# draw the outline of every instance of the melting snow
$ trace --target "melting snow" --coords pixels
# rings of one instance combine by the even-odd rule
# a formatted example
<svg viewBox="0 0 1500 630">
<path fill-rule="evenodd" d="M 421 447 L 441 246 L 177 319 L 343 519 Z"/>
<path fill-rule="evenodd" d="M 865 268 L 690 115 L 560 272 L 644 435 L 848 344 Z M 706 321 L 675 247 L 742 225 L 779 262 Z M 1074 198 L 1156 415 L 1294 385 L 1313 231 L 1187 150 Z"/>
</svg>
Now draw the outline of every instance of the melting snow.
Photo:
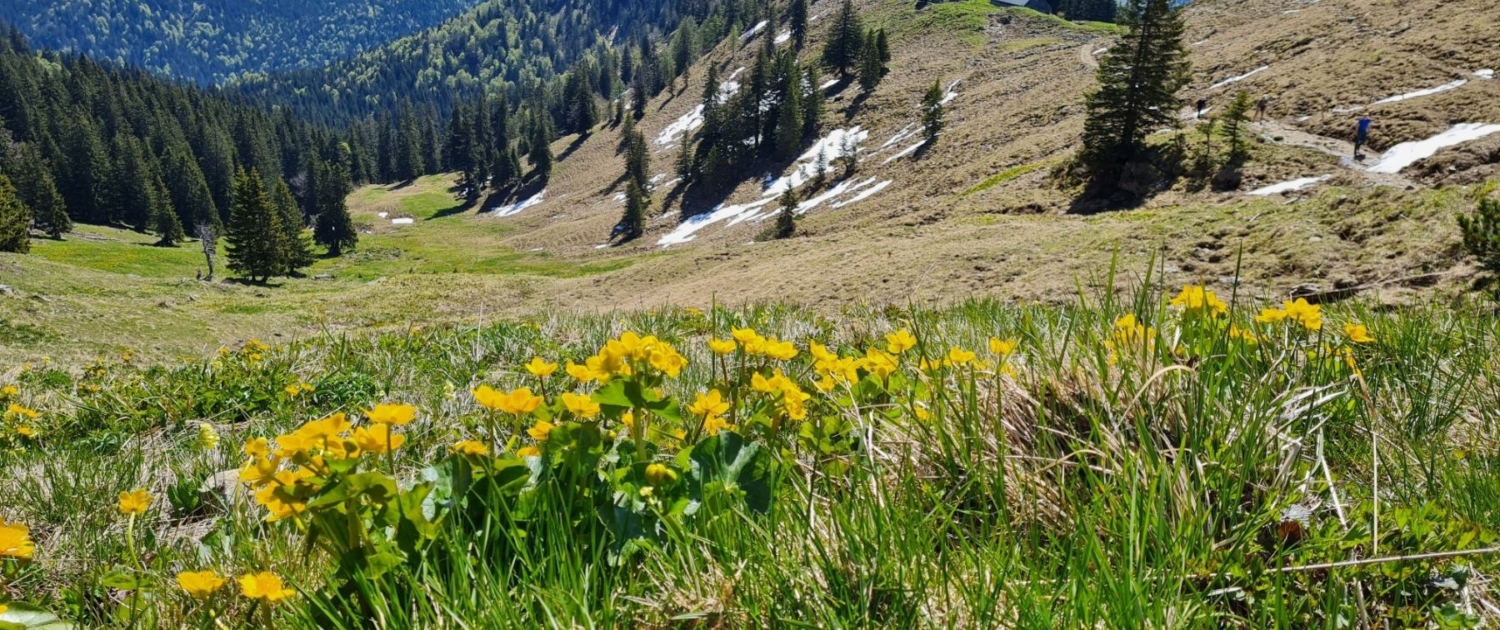
<svg viewBox="0 0 1500 630">
<path fill-rule="evenodd" d="M 827 81 L 820 85 L 820 90 L 826 90 L 831 87 L 837 84 L 840 81 L 837 79 L 831 79 Z"/>
<path fill-rule="evenodd" d="M 892 180 L 885 180 L 860 192 L 860 193 L 846 200 L 833 204 L 834 209 L 854 204 L 864 200 L 881 191 L 892 183 Z"/>
<path fill-rule="evenodd" d="M 1110 47 L 1104 47 L 1093 51 L 1092 54 L 1093 56 L 1097 56 L 1102 54 L 1108 51 Z"/>
<path fill-rule="evenodd" d="M 1435 94 L 1459 88 L 1468 83 L 1467 79 L 1461 79 L 1437 87 L 1420 90 L 1390 97 L 1377 101 L 1372 104 L 1377 105 L 1402 101 Z"/>
<path fill-rule="evenodd" d="M 954 89 L 961 80 L 954 80 L 947 88 L 940 103 L 942 105 L 946 105 L 957 97 L 958 93 Z"/>
<path fill-rule="evenodd" d="M 702 126 L 704 122 L 702 103 L 670 124 L 662 131 L 654 141 L 658 145 L 669 145 L 676 141 L 680 135 L 693 131 Z M 719 99 L 722 103 L 741 88 L 740 84 L 732 79 L 744 69 L 740 68 L 730 78 L 720 85 Z"/>
<path fill-rule="evenodd" d="M 774 43 L 778 45 L 784 43 L 790 39 L 791 35 L 790 31 L 784 31 L 775 36 Z"/>
<path fill-rule="evenodd" d="M 1212 90 L 1247 79 L 1252 76 L 1269 69 L 1269 66 L 1262 66 L 1245 74 L 1229 78 L 1212 85 L 1208 88 Z"/>
<path fill-rule="evenodd" d="M 767 26 L 768 21 L 762 21 L 743 33 L 740 37 L 741 40 L 745 40 L 755 36 Z"/>
<path fill-rule="evenodd" d="M 768 196 L 779 195 L 786 190 L 798 187 L 815 175 L 820 154 L 826 154 L 826 160 L 831 164 L 844 155 L 845 141 L 852 141 L 851 146 L 857 152 L 858 144 L 868 138 L 869 133 L 857 126 L 847 130 L 835 129 L 816 143 L 795 162 L 791 173 L 774 181 L 765 190 L 764 194 Z"/>
<path fill-rule="evenodd" d="M 1248 194 L 1254 196 L 1267 196 L 1287 192 L 1296 191 L 1313 185 L 1331 179 L 1333 175 L 1325 175 L 1323 176 L 1302 178 L 1257 189 L 1249 192 Z"/>
<path fill-rule="evenodd" d="M 1423 140 L 1398 144 L 1384 153 L 1378 163 L 1368 169 L 1371 173 L 1396 173 L 1420 160 L 1430 157 L 1443 148 L 1453 146 L 1500 132 L 1500 124 L 1462 123 L 1433 137 Z"/>
<path fill-rule="evenodd" d="M 622 204 L 626 202 L 626 197 L 625 193 L 621 192 L 617 193 L 613 196 L 613 200 L 618 203 L 622 203 Z"/>
<path fill-rule="evenodd" d="M 1495 70 L 1491 69 L 1482 69 L 1474 72 L 1474 75 L 1482 79 L 1490 80 L 1494 79 L 1495 74 Z"/>
<path fill-rule="evenodd" d="M 384 219 L 388 217 L 388 213 L 386 212 L 381 212 L 377 213 L 378 218 Z"/>
<path fill-rule="evenodd" d="M 881 145 L 878 150 L 883 150 L 889 148 L 899 142 L 916 134 L 920 131 L 915 129 L 916 123 L 910 123 Z"/>
<path fill-rule="evenodd" d="M 502 217 L 506 217 L 514 215 L 543 201 L 546 190 L 544 189 L 532 197 L 507 206 L 500 206 L 495 208 L 492 212 L 495 216 Z"/>
<path fill-rule="evenodd" d="M 1208 42 L 1208 40 L 1204 39 L 1206 40 L 1201 40 L 1190 44 L 1190 47 L 1195 47 L 1199 46 Z"/>
<path fill-rule="evenodd" d="M 765 198 L 748 204 L 728 205 L 721 204 L 708 213 L 691 217 L 682 221 L 677 227 L 659 239 L 658 244 L 664 247 L 688 242 L 694 239 L 698 231 L 715 223 L 722 221 L 734 219 L 742 220 L 753 215 L 762 207 L 772 202 L 774 198 Z"/>
<path fill-rule="evenodd" d="M 392 225 L 408 225 L 414 223 L 414 219 L 409 217 L 405 217 L 403 218 L 396 218 L 391 220 Z"/>
<path fill-rule="evenodd" d="M 927 141 L 923 140 L 903 149 L 899 152 L 886 158 L 882 163 L 882 165 L 888 164 L 893 161 L 912 153 L 921 147 Z"/>
</svg>

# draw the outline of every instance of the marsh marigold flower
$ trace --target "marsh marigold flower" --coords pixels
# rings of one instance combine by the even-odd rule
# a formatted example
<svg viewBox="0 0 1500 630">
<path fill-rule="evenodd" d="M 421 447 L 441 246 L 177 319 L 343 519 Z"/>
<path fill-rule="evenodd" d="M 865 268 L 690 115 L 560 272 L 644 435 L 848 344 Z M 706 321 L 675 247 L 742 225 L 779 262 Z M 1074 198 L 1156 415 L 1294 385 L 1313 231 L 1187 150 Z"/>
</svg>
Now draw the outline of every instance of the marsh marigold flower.
<svg viewBox="0 0 1500 630">
<path fill-rule="evenodd" d="M 565 408 L 572 413 L 580 418 L 589 419 L 594 417 L 599 414 L 601 410 L 601 406 L 588 395 L 570 392 L 566 392 L 560 396 Z"/>
<path fill-rule="evenodd" d="M 1369 332 L 1365 325 L 1352 323 L 1344 324 L 1343 330 L 1346 337 L 1350 342 L 1360 344 L 1375 342 L 1375 339 Z"/>
<path fill-rule="evenodd" d="M 1007 357 L 1015 352 L 1019 342 L 1015 339 L 1008 339 L 990 338 L 988 341 L 989 350 L 994 354 L 1001 357 Z"/>
<path fill-rule="evenodd" d="M 214 572 L 206 570 L 205 571 L 191 572 L 184 571 L 177 574 L 176 581 L 181 589 L 195 599 L 205 599 L 211 596 L 225 585 L 226 580 Z"/>
<path fill-rule="evenodd" d="M 558 368 L 558 363 L 549 363 L 539 357 L 535 357 L 523 367 L 531 374 L 540 378 L 545 378 L 551 376 Z"/>
<path fill-rule="evenodd" d="M 540 443 L 546 441 L 551 432 L 556 426 L 545 420 L 538 420 L 531 428 L 527 429 L 527 434 Z"/>
<path fill-rule="evenodd" d="M 484 386 L 475 390 L 476 399 L 482 406 L 495 411 L 519 415 L 530 414 L 543 403 L 542 397 L 534 395 L 530 389 L 524 387 L 515 389 L 508 393 L 502 393 Z"/>
<path fill-rule="evenodd" d="M 540 449 L 535 446 L 526 446 L 516 450 L 516 456 L 523 458 L 540 456 L 541 452 Z"/>
<path fill-rule="evenodd" d="M 672 468 L 660 463 L 652 463 L 647 466 L 645 472 L 645 477 L 648 482 L 654 486 L 659 486 L 673 482 L 678 479 L 678 474 Z"/>
<path fill-rule="evenodd" d="M 17 387 L 13 385 L 7 385 L 0 389 L 0 397 L 8 398 L 17 396 L 19 395 L 19 391 Z"/>
<path fill-rule="evenodd" d="M 263 571 L 258 573 L 245 575 L 237 579 L 244 596 L 250 599 L 263 601 L 268 604 L 274 604 L 295 595 L 295 591 L 285 587 L 283 580 L 275 574 L 267 571 Z"/>
<path fill-rule="evenodd" d="M 19 523 L 8 523 L 0 518 L 0 557 L 6 557 L 27 560 L 33 559 L 34 553 L 34 544 L 29 535 L 29 529 L 27 525 Z"/>
<path fill-rule="evenodd" d="M 353 443 L 362 451 L 377 455 L 385 454 L 402 446 L 406 440 L 405 435 L 391 433 L 389 424 L 375 424 L 367 426 L 362 426 L 355 430 L 352 436 Z"/>
<path fill-rule="evenodd" d="M 390 424 L 399 426 L 408 424 L 414 419 L 416 411 L 414 406 L 403 404 L 380 404 L 371 409 L 366 410 L 366 416 L 370 421 L 382 424 Z"/>
<path fill-rule="evenodd" d="M 887 342 L 886 350 L 892 354 L 900 354 L 916 346 L 916 338 L 906 329 L 901 329 L 884 335 Z"/>
<path fill-rule="evenodd" d="M 732 353 L 736 350 L 737 346 L 736 342 L 731 339 L 724 339 L 710 338 L 707 343 L 710 350 L 716 354 L 721 355 L 727 355 Z"/>
<path fill-rule="evenodd" d="M 1214 316 L 1220 316 L 1228 313 L 1228 305 L 1218 298 L 1214 292 L 1201 285 L 1186 285 L 1177 296 L 1168 300 L 1171 306 L 1181 308 L 1186 312 L 1199 312 Z"/>
<path fill-rule="evenodd" d="M 120 492 L 118 496 L 118 507 L 119 511 L 127 515 L 138 515 L 144 513 L 150 506 L 152 497 L 143 487 L 135 490 L 127 492 Z"/>
<path fill-rule="evenodd" d="M 967 364 L 976 358 L 975 353 L 958 347 L 952 347 L 947 355 L 946 359 L 948 363 L 954 366 L 961 366 Z"/>
<path fill-rule="evenodd" d="M 488 447 L 483 443 L 475 440 L 465 440 L 454 444 L 450 448 L 450 452 L 461 455 L 480 456 L 487 455 L 489 451 Z"/>
</svg>

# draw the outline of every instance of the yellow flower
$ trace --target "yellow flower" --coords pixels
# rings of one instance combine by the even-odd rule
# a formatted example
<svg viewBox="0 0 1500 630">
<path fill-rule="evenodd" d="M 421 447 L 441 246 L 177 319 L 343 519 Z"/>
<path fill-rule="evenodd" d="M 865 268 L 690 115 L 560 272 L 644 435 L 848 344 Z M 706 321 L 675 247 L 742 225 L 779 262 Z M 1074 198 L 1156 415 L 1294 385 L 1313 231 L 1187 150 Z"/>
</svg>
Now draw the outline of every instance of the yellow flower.
<svg viewBox="0 0 1500 630">
<path fill-rule="evenodd" d="M 742 329 L 731 329 L 731 336 L 742 345 L 748 345 L 752 343 L 761 341 L 762 337 L 752 328 L 744 328 Z"/>
<path fill-rule="evenodd" d="M 538 357 L 534 357 L 530 362 L 525 365 L 525 369 L 531 374 L 540 378 L 545 378 L 550 376 L 558 369 L 558 364 L 554 363 L 549 363 Z"/>
<path fill-rule="evenodd" d="M 1361 344 L 1374 342 L 1375 338 L 1369 334 L 1367 327 L 1361 324 L 1348 323 L 1344 325 L 1343 330 L 1346 337 L 1353 343 Z"/>
<path fill-rule="evenodd" d="M 247 441 L 243 448 L 243 452 L 248 456 L 255 458 L 268 456 L 270 453 L 268 440 L 264 437 L 256 437 Z"/>
<path fill-rule="evenodd" d="M 524 387 L 516 389 L 508 393 L 502 393 L 484 386 L 475 390 L 476 400 L 480 401 L 481 405 L 489 409 L 519 415 L 529 414 L 543 403 L 542 397 L 534 395 L 530 389 Z"/>
<path fill-rule="evenodd" d="M 885 338 L 887 342 L 887 351 L 893 354 L 900 354 L 916 346 L 916 339 L 907 329 L 901 329 L 900 330 L 886 334 Z"/>
<path fill-rule="evenodd" d="M 727 355 L 734 352 L 738 345 L 731 339 L 724 339 L 710 338 L 708 341 L 708 346 L 711 351 L 719 355 Z"/>
<path fill-rule="evenodd" d="M 789 361 L 797 356 L 798 351 L 791 342 L 785 341 L 767 340 L 764 346 L 763 353 L 774 359 L 785 361 Z"/>
<path fill-rule="evenodd" d="M 327 440 L 349 430 L 351 424 L 343 412 L 336 412 L 319 420 L 307 422 L 296 430 L 295 434 L 307 440 L 315 442 Z"/>
<path fill-rule="evenodd" d="M 1272 308 L 1264 308 L 1259 315 L 1256 316 L 1255 321 L 1262 324 L 1275 324 L 1286 320 L 1289 314 L 1284 310 Z"/>
<path fill-rule="evenodd" d="M 207 570 L 196 572 L 181 572 L 175 577 L 180 588 L 195 599 L 205 599 L 211 596 L 225 584 L 226 580 L 212 571 Z"/>
<path fill-rule="evenodd" d="M 535 446 L 526 446 L 516 450 L 516 455 L 523 458 L 540 456 L 541 452 L 540 449 Z"/>
<path fill-rule="evenodd" d="M 702 427 L 705 433 L 710 436 L 715 436 L 722 430 L 733 428 L 722 416 L 711 416 L 704 419 Z"/>
<path fill-rule="evenodd" d="M 414 406 L 402 404 L 380 404 L 371 409 L 366 410 L 366 416 L 370 421 L 383 424 L 405 425 L 411 422 L 414 418 L 416 411 Z"/>
<path fill-rule="evenodd" d="M 1228 306 L 1218 298 L 1214 292 L 1207 290 L 1205 286 L 1199 285 L 1188 285 L 1183 287 L 1180 293 L 1169 301 L 1170 305 L 1189 311 L 1203 312 L 1211 316 L 1218 316 L 1227 314 Z"/>
<path fill-rule="evenodd" d="M 285 387 L 283 391 L 290 397 L 295 397 L 299 395 L 302 390 L 297 385 L 293 384 Z"/>
<path fill-rule="evenodd" d="M 120 512 L 129 515 L 138 515 L 144 513 L 150 506 L 152 497 L 145 489 L 141 488 L 128 492 L 121 492 L 118 496 L 118 508 Z"/>
<path fill-rule="evenodd" d="M 1239 327 L 1235 325 L 1231 325 L 1228 334 L 1230 339 L 1235 339 L 1240 340 L 1247 344 L 1255 344 L 1258 340 L 1254 333 L 1248 330 Z"/>
<path fill-rule="evenodd" d="M 5 397 L 7 398 L 19 395 L 19 391 L 17 387 L 13 385 L 7 385 L 0 389 L 0 397 Z"/>
<path fill-rule="evenodd" d="M 217 448 L 220 442 L 220 436 L 214 426 L 206 422 L 199 422 L 196 440 L 196 445 L 200 450 L 209 451 Z"/>
<path fill-rule="evenodd" d="M 954 346 L 949 352 L 947 356 L 947 361 L 954 366 L 962 366 L 974 360 L 976 356 L 975 353 Z"/>
<path fill-rule="evenodd" d="M 362 451 L 377 455 L 381 455 L 398 448 L 404 444 L 406 436 L 399 434 L 391 434 L 390 425 L 380 424 L 357 427 L 352 435 L 352 439 L 355 445 Z"/>
<path fill-rule="evenodd" d="M 256 574 L 243 575 L 238 580 L 243 595 L 250 599 L 261 600 L 268 604 L 274 604 L 295 595 L 295 591 L 285 587 L 281 578 L 273 573 L 264 571 Z"/>
<path fill-rule="evenodd" d="M 723 400 L 722 396 L 717 389 L 698 394 L 695 402 L 688 408 L 691 413 L 704 416 L 714 416 L 721 415 L 729 410 L 730 404 Z"/>
<path fill-rule="evenodd" d="M 0 604 L 0 615 L 2 615 L 7 612 L 8 612 L 9 608 L 8 605 Z"/>
<path fill-rule="evenodd" d="M 538 420 L 532 428 L 527 429 L 527 433 L 534 439 L 539 442 L 546 441 L 550 432 L 556 427 L 552 424 L 544 420 Z"/>
<path fill-rule="evenodd" d="M 450 452 L 462 455 L 483 456 L 488 454 L 488 447 L 484 444 L 478 441 L 470 440 L 465 440 L 457 443 L 450 447 Z"/>
<path fill-rule="evenodd" d="M 1297 322 L 1309 331 L 1315 332 L 1321 329 L 1322 323 L 1320 306 L 1310 304 L 1303 298 L 1299 298 L 1294 302 L 1284 302 L 1283 307 L 1287 314 L 1287 318 Z"/>
<path fill-rule="evenodd" d="M 1006 357 L 1014 353 L 1018 345 L 1018 341 L 1014 339 L 1003 340 L 998 338 L 990 338 L 988 341 L 988 347 L 992 353 L 1001 357 Z"/>
<path fill-rule="evenodd" d="M 659 486 L 674 482 L 678 479 L 678 474 L 672 468 L 660 463 L 653 463 L 648 465 L 645 471 L 645 478 L 652 486 Z"/>
<path fill-rule="evenodd" d="M 17 523 L 8 523 L 0 518 L 0 557 L 7 557 L 28 560 L 32 559 L 34 555 L 34 544 L 29 535 L 29 528 L 25 524 Z"/>
<path fill-rule="evenodd" d="M 566 409 L 580 418 L 589 419 L 594 417 L 601 412 L 601 406 L 588 395 L 566 392 L 561 395 L 561 399 Z"/>
<path fill-rule="evenodd" d="M 28 426 L 20 426 L 15 430 L 18 434 L 29 439 L 33 439 L 37 438 L 39 434 L 36 430 Z"/>
<path fill-rule="evenodd" d="M 17 404 L 12 403 L 8 406 L 7 411 L 8 414 L 15 417 L 24 417 L 30 419 L 35 419 L 39 416 L 39 412 Z"/>
<path fill-rule="evenodd" d="M 238 470 L 238 478 L 240 482 L 248 486 L 255 487 L 272 481 L 278 469 L 278 462 L 267 456 L 254 457 Z"/>
</svg>

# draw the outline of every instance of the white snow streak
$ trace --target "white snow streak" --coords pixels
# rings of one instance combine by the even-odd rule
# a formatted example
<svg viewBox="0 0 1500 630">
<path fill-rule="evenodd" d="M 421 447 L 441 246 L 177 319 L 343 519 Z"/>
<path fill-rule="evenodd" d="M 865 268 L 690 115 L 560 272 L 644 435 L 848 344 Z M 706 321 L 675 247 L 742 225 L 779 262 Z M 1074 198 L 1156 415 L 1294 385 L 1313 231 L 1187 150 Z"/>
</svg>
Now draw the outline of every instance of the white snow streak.
<svg viewBox="0 0 1500 630">
<path fill-rule="evenodd" d="M 831 79 L 821 84 L 819 88 L 821 90 L 826 90 L 831 87 L 837 84 L 840 81 L 837 79 Z"/>
<path fill-rule="evenodd" d="M 778 45 L 786 42 L 790 40 L 791 36 L 791 31 L 784 31 L 775 36 L 774 43 Z"/>
<path fill-rule="evenodd" d="M 391 220 L 392 225 L 408 225 L 413 224 L 415 220 L 409 217 L 405 217 L 403 218 L 396 218 Z"/>
<path fill-rule="evenodd" d="M 892 183 L 892 180 L 885 180 L 864 190 L 852 198 L 833 204 L 833 208 L 839 208 L 857 203 L 874 195 L 881 191 Z"/>
<path fill-rule="evenodd" d="M 946 105 L 956 98 L 958 94 L 954 89 L 961 80 L 954 80 L 947 88 L 939 105 Z"/>
<path fill-rule="evenodd" d="M 1302 178 L 1257 189 L 1249 192 L 1248 194 L 1254 196 L 1267 196 L 1287 192 L 1300 190 L 1318 183 L 1331 179 L 1333 175 L 1325 175 L 1323 176 Z"/>
<path fill-rule="evenodd" d="M 920 131 L 914 129 L 917 123 L 910 123 L 882 144 L 878 150 L 883 150 L 889 148 L 899 142 L 916 134 Z"/>
<path fill-rule="evenodd" d="M 676 141 L 682 134 L 691 132 L 702 126 L 704 122 L 702 103 L 690 111 L 671 123 L 655 138 L 654 143 L 660 146 L 670 145 Z M 719 99 L 721 103 L 725 101 L 740 89 L 740 84 L 732 79 L 744 70 L 741 68 L 720 86 Z"/>
<path fill-rule="evenodd" d="M 1467 79 L 1461 79 L 1443 85 L 1432 88 L 1420 90 L 1390 97 L 1377 101 L 1372 105 L 1378 105 L 1402 101 L 1431 95 L 1459 88 L 1468 83 Z"/>
<path fill-rule="evenodd" d="M 512 216 L 526 209 L 536 205 L 542 202 L 546 193 L 545 188 L 532 197 L 507 206 L 500 206 L 491 211 L 495 216 L 502 217 Z"/>
<path fill-rule="evenodd" d="M 1482 69 L 1474 72 L 1474 75 L 1482 79 L 1490 80 L 1494 79 L 1495 73 L 1495 69 Z"/>
<path fill-rule="evenodd" d="M 692 217 L 684 220 L 674 229 L 659 239 L 658 244 L 664 247 L 688 242 L 694 239 L 698 231 L 715 223 L 732 219 L 742 219 L 747 216 L 753 216 L 758 209 L 772 202 L 773 198 L 765 198 L 748 204 L 728 205 L 721 204 L 708 213 Z"/>
<path fill-rule="evenodd" d="M 899 152 L 886 158 L 882 163 L 883 166 L 912 153 L 921 147 L 927 141 L 923 140 L 903 149 Z"/>
<path fill-rule="evenodd" d="M 857 126 L 847 130 L 836 129 L 829 132 L 794 162 L 792 172 L 785 176 L 776 180 L 766 188 L 764 194 L 768 196 L 779 195 L 789 188 L 796 189 L 815 175 L 820 154 L 826 154 L 826 159 L 830 165 L 843 156 L 846 140 L 852 140 L 854 151 L 858 150 L 858 144 L 868 138 L 869 133 Z"/>
<path fill-rule="evenodd" d="M 384 219 L 388 217 L 388 213 L 386 212 L 381 212 L 377 213 L 378 218 Z"/>
<path fill-rule="evenodd" d="M 1210 90 L 1217 89 L 1221 87 L 1245 80 L 1259 73 L 1269 69 L 1269 66 L 1263 66 L 1244 74 L 1226 79 L 1209 87 Z"/>
<path fill-rule="evenodd" d="M 1394 146 L 1383 154 L 1380 161 L 1367 170 L 1377 173 L 1396 173 L 1421 160 L 1430 157 L 1441 149 L 1481 138 L 1496 133 L 1500 133 L 1500 124 L 1461 123 L 1446 131 L 1425 140 L 1403 143 Z"/>
<path fill-rule="evenodd" d="M 743 33 L 740 37 L 741 40 L 745 40 L 755 36 L 767 26 L 768 21 L 762 21 Z"/>
</svg>

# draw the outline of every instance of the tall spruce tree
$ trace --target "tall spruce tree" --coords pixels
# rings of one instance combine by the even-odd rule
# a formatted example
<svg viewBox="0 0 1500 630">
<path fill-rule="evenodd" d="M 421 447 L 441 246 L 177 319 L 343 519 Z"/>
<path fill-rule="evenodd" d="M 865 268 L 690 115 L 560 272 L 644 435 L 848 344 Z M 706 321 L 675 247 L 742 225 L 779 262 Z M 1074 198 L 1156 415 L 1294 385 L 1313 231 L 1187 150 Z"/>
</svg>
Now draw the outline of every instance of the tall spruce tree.
<svg viewBox="0 0 1500 630">
<path fill-rule="evenodd" d="M 1153 130 L 1174 124 L 1181 104 L 1178 93 L 1188 82 L 1189 61 L 1182 43 L 1183 21 L 1179 10 L 1171 0 L 1126 0 L 1121 9 L 1125 34 L 1101 59 L 1097 74 L 1101 86 L 1086 99 L 1087 115 L 1079 164 L 1084 174 L 1102 194 L 1119 190 L 1125 165 L 1140 156 L 1145 148 L 1145 138 Z"/>
<path fill-rule="evenodd" d="M 319 190 L 315 192 L 316 204 L 314 210 L 314 241 L 326 247 L 330 256 L 340 256 L 345 250 L 354 248 L 358 241 L 358 235 L 348 210 L 346 200 L 350 187 L 350 183 L 341 159 L 336 155 L 335 159 L 326 163 L 318 161 L 323 174 L 319 179 Z"/>
<path fill-rule="evenodd" d="M 785 94 L 779 108 L 779 113 L 775 129 L 775 141 L 776 155 L 779 159 L 788 160 L 795 158 L 800 151 L 804 135 L 801 73 L 794 70 L 785 90 Z"/>
<path fill-rule="evenodd" d="M 643 191 L 648 189 L 650 161 L 650 153 L 643 135 L 638 130 L 632 129 L 626 141 L 625 172 L 626 177 L 637 185 Z"/>
<path fill-rule="evenodd" d="M 20 253 L 24 254 L 30 252 L 29 229 L 32 220 L 31 211 L 18 197 L 15 188 L 8 177 L 0 174 L 0 252 Z"/>
<path fill-rule="evenodd" d="M 792 0 L 788 10 L 789 16 L 791 38 L 795 50 L 801 50 L 806 41 L 809 18 L 807 0 Z"/>
<path fill-rule="evenodd" d="M 305 230 L 305 219 L 290 188 L 283 180 L 276 179 L 270 187 L 270 199 L 276 210 L 280 229 L 281 267 L 277 275 L 296 275 L 299 270 L 314 263 L 311 242 Z"/>
<path fill-rule="evenodd" d="M 207 223 L 218 226 L 222 223 L 202 171 L 193 159 L 189 147 L 177 145 L 168 149 L 162 163 L 163 177 L 167 193 L 167 197 L 183 225 L 195 226 L 202 223 Z"/>
<path fill-rule="evenodd" d="M 554 163 L 554 157 L 550 147 L 551 137 L 549 118 L 546 114 L 538 109 L 532 113 L 528 142 L 529 148 L 528 159 L 532 166 L 532 176 L 538 178 L 544 182 L 549 179 Z"/>
<path fill-rule="evenodd" d="M 228 255 L 228 269 L 253 282 L 263 283 L 283 269 L 282 230 L 277 212 L 257 171 L 240 169 L 236 177 L 230 210 L 230 220 L 227 227 Z"/>
<path fill-rule="evenodd" d="M 627 183 L 626 200 L 626 206 L 621 220 L 617 228 L 623 240 L 631 240 L 640 236 L 644 231 L 645 213 L 649 204 L 649 200 L 645 195 L 641 187 L 632 179 Z"/>
<path fill-rule="evenodd" d="M 831 22 L 829 33 L 822 53 L 821 60 L 824 66 L 836 71 L 842 76 L 848 76 L 858 65 L 864 45 L 864 33 L 859 15 L 851 0 L 844 0 Z"/>
<path fill-rule="evenodd" d="M 945 124 L 945 114 L 943 101 L 943 91 L 937 79 L 924 94 L 921 105 L 921 119 L 925 140 L 929 144 L 935 142 Z"/>
<path fill-rule="evenodd" d="M 40 152 L 33 143 L 25 143 L 20 145 L 10 161 L 9 171 L 19 199 L 31 209 L 33 225 L 40 231 L 55 239 L 72 230 L 72 222 L 66 211 L 65 203 Z"/>
<path fill-rule="evenodd" d="M 873 33 L 866 36 L 862 48 L 858 70 L 858 80 L 863 94 L 870 94 L 877 88 L 884 74 L 883 64 L 881 63 L 879 50 L 877 45 L 876 38 Z"/>
<path fill-rule="evenodd" d="M 803 108 L 802 116 L 803 128 L 803 139 L 814 137 L 819 133 L 825 102 L 825 94 L 821 86 L 819 73 L 815 64 L 810 64 L 805 71 L 806 76 L 803 83 L 807 90 L 802 100 Z"/>
<path fill-rule="evenodd" d="M 799 200 L 794 188 L 788 187 L 779 198 L 779 205 L 780 209 L 776 224 L 775 237 L 779 239 L 789 238 L 795 234 L 796 228 L 796 221 L 795 212 L 799 205 Z"/>
<path fill-rule="evenodd" d="M 183 226 L 177 213 L 170 202 L 165 186 L 162 182 L 159 174 L 152 174 L 152 194 L 153 202 L 151 206 L 148 222 L 149 231 L 158 237 L 157 245 L 164 247 L 174 247 L 186 238 Z"/>
<path fill-rule="evenodd" d="M 1244 138 L 1245 127 L 1249 121 L 1249 112 L 1254 105 L 1248 91 L 1240 90 L 1224 111 L 1222 131 L 1230 146 L 1229 157 L 1231 161 L 1244 161 L 1248 156 L 1248 150 Z"/>
</svg>

